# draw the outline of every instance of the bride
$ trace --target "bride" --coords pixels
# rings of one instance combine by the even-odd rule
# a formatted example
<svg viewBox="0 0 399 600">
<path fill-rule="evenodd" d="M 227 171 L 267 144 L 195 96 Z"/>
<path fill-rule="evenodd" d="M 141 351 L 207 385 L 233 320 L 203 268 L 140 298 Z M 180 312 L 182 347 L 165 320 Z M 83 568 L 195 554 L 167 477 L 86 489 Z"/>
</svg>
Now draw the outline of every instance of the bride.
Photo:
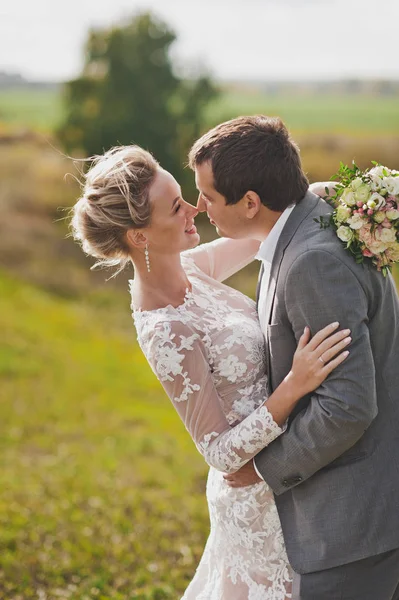
<svg viewBox="0 0 399 600">
<path fill-rule="evenodd" d="M 308 327 L 300 338 L 290 372 L 270 397 L 266 399 L 266 373 L 264 340 L 258 321 L 255 304 L 251 299 L 221 282 L 253 260 L 259 246 L 258 241 L 223 239 L 201 245 L 194 221 L 198 209 L 183 200 L 180 187 L 171 174 L 161 168 L 152 155 L 135 145 L 113 149 L 96 159 L 87 174 L 83 194 L 74 206 L 72 224 L 75 239 L 81 242 L 86 253 L 100 259 L 100 264 L 121 266 L 132 260 L 136 278 L 130 282 L 133 314 L 139 343 L 152 368 L 175 407 L 200 452 L 210 466 L 207 491 L 211 530 L 201 561 L 191 583 L 183 596 L 184 600 L 285 600 L 291 597 L 291 572 L 285 552 L 281 528 L 272 492 L 265 482 L 238 489 L 228 487 L 222 474 L 235 472 L 284 431 L 284 424 L 300 398 L 317 388 L 330 372 L 345 359 L 348 330 L 338 331 L 338 323 L 333 323 L 310 338 Z"/>
</svg>

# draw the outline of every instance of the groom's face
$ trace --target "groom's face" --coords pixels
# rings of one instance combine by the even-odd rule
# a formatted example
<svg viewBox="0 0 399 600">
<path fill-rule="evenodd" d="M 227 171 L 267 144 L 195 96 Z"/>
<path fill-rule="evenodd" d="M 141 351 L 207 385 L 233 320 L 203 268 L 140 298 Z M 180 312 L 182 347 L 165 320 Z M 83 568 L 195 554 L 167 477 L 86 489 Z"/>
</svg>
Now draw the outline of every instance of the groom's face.
<svg viewBox="0 0 399 600">
<path fill-rule="evenodd" d="M 212 168 L 209 161 L 195 167 L 195 174 L 196 186 L 199 192 L 197 207 L 198 211 L 202 212 L 206 211 L 211 224 L 215 226 L 219 235 L 223 237 L 238 238 L 245 237 L 244 230 L 244 222 L 240 202 L 233 205 L 226 205 L 225 197 L 215 190 L 214 184 Z"/>
</svg>

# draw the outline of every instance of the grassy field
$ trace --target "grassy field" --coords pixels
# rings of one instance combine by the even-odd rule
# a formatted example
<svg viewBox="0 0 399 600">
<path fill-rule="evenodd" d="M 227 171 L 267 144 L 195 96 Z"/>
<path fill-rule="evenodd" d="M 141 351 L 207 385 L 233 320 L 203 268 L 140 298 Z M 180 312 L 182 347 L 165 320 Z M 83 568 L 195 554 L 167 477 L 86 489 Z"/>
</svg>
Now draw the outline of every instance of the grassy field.
<svg viewBox="0 0 399 600">
<path fill-rule="evenodd" d="M 0 442 L 0 484 L 2 491 L 0 502 L 0 598 L 9 600 L 48 599 L 175 599 L 188 583 L 201 553 L 207 530 L 207 518 L 204 498 L 205 466 L 146 363 L 137 345 L 126 299 L 126 336 L 110 331 L 92 305 L 61 300 L 0 272 L 0 392 L 2 431 Z"/>
<path fill-rule="evenodd" d="M 0 123 L 3 129 L 10 128 L 19 128 L 23 127 L 37 129 L 43 131 L 50 131 L 58 124 L 61 118 L 62 112 L 61 94 L 58 90 L 48 89 L 33 89 L 28 92 L 16 89 L 0 90 Z"/>
<path fill-rule="evenodd" d="M 329 94 L 305 94 L 292 96 L 287 94 L 266 94 L 257 90 L 253 91 L 230 89 L 226 89 L 218 99 L 209 104 L 206 113 L 207 126 L 212 126 L 221 121 L 243 114 L 262 113 L 281 116 L 293 132 L 300 133 L 325 133 L 350 134 L 362 136 L 369 135 L 399 135 L 399 105 L 397 97 L 365 96 L 357 94 L 333 95 Z M 0 123 L 3 127 L 30 127 L 49 132 L 58 124 L 62 116 L 61 91 L 57 89 L 41 90 L 32 89 L 28 92 L 23 90 L 0 90 Z"/>
<path fill-rule="evenodd" d="M 59 150 L 47 130 L 60 118 L 58 99 L 50 94 L 22 97 L 0 94 L 0 382 L 0 415 L 2 426 L 0 446 L 0 600 L 170 600 L 178 598 L 192 576 L 209 529 L 204 494 L 207 469 L 138 349 L 130 313 L 125 274 L 106 282 L 108 274 L 88 271 L 92 263 L 67 236 L 66 212 L 80 194 L 76 181 L 65 173 L 77 174 L 72 164 Z M 387 122 L 397 123 L 394 109 L 383 125 L 366 136 L 315 132 L 298 135 L 304 164 L 312 180 L 328 178 L 337 168 L 340 160 L 350 161 L 355 157 L 361 166 L 373 159 L 399 169 L 399 128 L 388 133 Z M 253 297 L 258 265 L 254 264 L 235 276 L 230 283 Z M 6 135 L 14 128 L 34 127 L 45 134 L 23 142 Z M 229 111 L 240 111 L 232 95 L 227 103 L 215 105 L 212 119 L 229 118 Z M 305 108 L 287 102 L 287 119 L 304 123 Z M 214 238 L 214 230 L 204 224 L 200 225 L 203 241 Z M 372 104 L 365 122 L 374 123 Z M 323 116 L 320 127 L 327 127 L 327 114 Z"/>
<path fill-rule="evenodd" d="M 126 297 L 123 312 L 124 330 L 113 328 L 105 312 L 88 300 L 64 300 L 0 271 L 0 397 L 2 432 L 0 443 L 0 600 L 175 600 L 189 583 L 201 554 L 208 531 L 208 520 L 204 494 L 207 468 L 145 361 L 136 342 Z"/>
<path fill-rule="evenodd" d="M 231 89 L 210 105 L 207 111 L 207 119 L 210 126 L 242 114 L 255 114 L 259 113 L 280 116 L 291 130 L 297 134 L 308 133 L 320 133 L 349 134 L 362 136 L 371 135 L 386 135 L 399 134 L 399 107 L 398 98 L 392 97 L 365 96 L 357 95 L 288 95 L 280 94 L 272 95 L 262 94 L 257 91 L 251 93 Z"/>
</svg>

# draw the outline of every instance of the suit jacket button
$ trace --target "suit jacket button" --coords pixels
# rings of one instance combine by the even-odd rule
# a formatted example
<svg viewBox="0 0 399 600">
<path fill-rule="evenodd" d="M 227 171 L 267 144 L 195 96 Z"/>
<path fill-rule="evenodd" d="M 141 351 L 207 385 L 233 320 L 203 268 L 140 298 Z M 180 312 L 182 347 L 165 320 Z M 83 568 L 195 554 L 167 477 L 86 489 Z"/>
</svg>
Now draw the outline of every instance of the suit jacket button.
<svg viewBox="0 0 399 600">
<path fill-rule="evenodd" d="M 282 485 L 285 487 L 290 487 L 302 482 L 303 478 L 300 476 L 295 476 L 282 480 Z"/>
</svg>

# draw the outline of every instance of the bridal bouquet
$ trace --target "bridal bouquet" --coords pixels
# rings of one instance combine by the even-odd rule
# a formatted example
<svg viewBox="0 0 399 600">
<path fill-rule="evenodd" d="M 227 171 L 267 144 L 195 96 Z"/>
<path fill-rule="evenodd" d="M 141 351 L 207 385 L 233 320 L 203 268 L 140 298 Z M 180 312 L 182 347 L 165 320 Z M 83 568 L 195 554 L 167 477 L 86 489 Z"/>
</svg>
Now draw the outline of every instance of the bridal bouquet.
<svg viewBox="0 0 399 600">
<path fill-rule="evenodd" d="M 399 262 L 399 171 L 391 170 L 373 161 L 374 167 L 366 171 L 361 171 L 354 163 L 351 168 L 341 163 L 340 170 L 333 178 L 338 178 L 339 182 L 335 186 L 335 194 L 330 197 L 330 202 L 334 209 L 331 215 L 316 220 L 323 228 L 331 226 L 335 229 L 338 237 L 354 255 L 357 263 L 370 260 L 385 277 L 394 263 Z M 327 187 L 325 192 L 330 193 Z"/>
</svg>

